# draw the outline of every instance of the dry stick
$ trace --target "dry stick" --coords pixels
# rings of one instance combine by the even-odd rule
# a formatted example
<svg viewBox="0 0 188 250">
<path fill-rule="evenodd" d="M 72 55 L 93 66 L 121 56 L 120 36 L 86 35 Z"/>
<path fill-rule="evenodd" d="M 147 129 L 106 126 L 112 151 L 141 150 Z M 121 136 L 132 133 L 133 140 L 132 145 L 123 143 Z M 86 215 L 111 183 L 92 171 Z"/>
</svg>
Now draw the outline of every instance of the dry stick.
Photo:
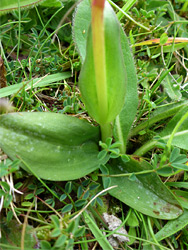
<svg viewBox="0 0 188 250">
<path fill-rule="evenodd" d="M 69 223 L 76 219 L 82 212 L 83 214 L 84 209 L 85 211 L 86 209 L 92 202 L 94 200 L 103 193 L 107 191 L 116 187 L 119 187 L 116 185 L 114 186 L 112 186 L 103 190 L 96 195 L 96 196 L 92 198 L 84 208 L 80 210 L 78 214 L 73 217 L 69 222 Z"/>
<path fill-rule="evenodd" d="M 33 203 L 29 208 L 26 215 L 24 219 L 23 228 L 22 226 L 21 240 L 21 250 L 24 250 L 24 245 L 25 241 L 24 241 L 26 229 L 27 223 L 28 221 L 28 217 L 31 209 L 33 205 Z"/>
<path fill-rule="evenodd" d="M 177 51 L 175 51 L 174 54 L 176 58 L 179 62 L 184 68 L 186 71 L 186 76 L 184 82 L 185 84 L 183 86 L 179 86 L 183 89 L 188 85 L 188 83 L 186 83 L 188 79 L 188 69 L 185 65 L 185 60 L 188 60 L 188 59 L 187 59 L 183 56 Z M 181 57 L 182 59 L 182 61 L 178 58 Z"/>
<path fill-rule="evenodd" d="M 37 196 L 36 195 L 37 199 L 38 199 L 47 206 L 53 211 L 55 212 L 53 213 L 56 213 L 59 218 L 62 219 L 62 218 L 61 214 L 56 211 L 56 209 L 55 209 L 47 203 Z"/>
</svg>

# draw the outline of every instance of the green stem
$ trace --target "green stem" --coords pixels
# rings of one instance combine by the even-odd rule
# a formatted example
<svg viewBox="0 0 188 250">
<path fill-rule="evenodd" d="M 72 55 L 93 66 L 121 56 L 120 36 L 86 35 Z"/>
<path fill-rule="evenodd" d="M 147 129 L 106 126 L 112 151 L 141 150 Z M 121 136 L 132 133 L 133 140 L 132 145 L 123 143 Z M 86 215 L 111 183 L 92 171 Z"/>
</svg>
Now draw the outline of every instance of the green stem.
<svg viewBox="0 0 188 250">
<path fill-rule="evenodd" d="M 112 137 L 112 133 L 111 124 L 109 123 L 105 123 L 107 124 L 100 124 L 101 132 L 102 141 L 105 142 L 107 141 L 105 140 L 109 137 Z"/>
<path fill-rule="evenodd" d="M 108 100 L 107 89 L 106 68 L 106 64 L 105 57 L 106 59 L 105 50 L 105 33 L 104 28 L 105 30 L 104 23 L 104 5 L 105 1 L 103 0 L 93 0 L 92 3 L 92 24 L 91 22 L 92 30 L 93 54 L 94 66 L 95 70 L 96 86 L 97 97 L 99 112 L 99 118 L 100 122 L 98 123 L 103 123 L 107 120 L 106 119 L 108 112 Z"/>
<path fill-rule="evenodd" d="M 159 141 L 153 140 L 145 144 L 134 152 L 134 155 L 141 156 L 143 155 L 151 149 L 157 146 L 158 146 L 162 145 L 158 142 Z"/>
<path fill-rule="evenodd" d="M 136 175 L 140 175 L 152 173 L 156 172 L 156 169 L 151 169 L 153 170 L 144 170 L 140 172 L 127 173 L 123 174 L 113 174 L 115 175 L 108 174 L 110 175 L 102 174 L 98 174 L 98 176 L 107 177 L 129 177 L 133 174 Z"/>
<path fill-rule="evenodd" d="M 168 105 L 169 104 L 160 107 L 159 105 L 158 109 L 165 107 L 164 108 L 169 106 L 169 109 L 166 110 L 162 112 L 158 111 L 160 112 L 146 121 L 144 122 L 143 122 L 134 128 L 132 130 L 129 135 L 129 138 L 134 136 L 138 134 L 141 130 L 146 129 L 147 129 L 157 122 L 161 121 L 162 120 L 170 117 L 177 113 L 180 109 L 188 104 L 186 100 L 185 102 L 181 102 L 180 104 L 176 104 L 176 103 Z"/>
</svg>

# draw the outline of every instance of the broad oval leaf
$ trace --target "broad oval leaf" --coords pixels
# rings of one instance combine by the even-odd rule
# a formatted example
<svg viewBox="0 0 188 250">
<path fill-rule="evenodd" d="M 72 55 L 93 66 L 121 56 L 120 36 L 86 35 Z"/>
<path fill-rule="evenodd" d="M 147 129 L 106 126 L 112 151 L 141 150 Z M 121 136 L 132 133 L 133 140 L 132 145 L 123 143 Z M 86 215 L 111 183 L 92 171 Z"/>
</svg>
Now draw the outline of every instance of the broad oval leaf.
<svg viewBox="0 0 188 250">
<path fill-rule="evenodd" d="M 94 127 L 85 121 L 77 118 L 59 114 L 43 112 L 45 113 L 35 112 L 37 113 L 14 113 L 0 116 L 0 146 L 3 150 L 10 158 L 15 159 L 19 156 L 27 165 L 22 164 L 22 167 L 27 170 L 30 168 L 34 174 L 44 179 L 53 180 L 70 180 L 82 177 L 98 168 L 99 168 L 101 161 L 97 159 L 98 151 L 99 130 L 98 127 Z"/>
<path fill-rule="evenodd" d="M 121 110 L 124 103 L 125 94 L 126 86 L 126 72 L 124 64 L 121 46 L 120 37 L 120 26 L 113 10 L 106 0 L 104 11 L 104 46 L 101 47 L 101 54 L 96 55 L 94 52 L 95 45 L 98 46 L 98 44 L 92 42 L 97 40 L 97 36 L 95 30 L 89 29 L 88 34 L 86 53 L 86 57 L 80 74 L 79 82 L 81 94 L 88 111 L 91 116 L 100 124 L 105 124 L 110 122 L 114 120 Z M 97 57 L 101 58 L 101 62 L 100 59 L 96 61 Z M 96 35 L 95 39 L 92 37 Z M 101 67 L 98 66 L 100 62 Z"/>
<path fill-rule="evenodd" d="M 118 187 L 109 191 L 111 195 L 133 208 L 146 215 L 161 219 L 166 219 L 168 220 L 176 218 L 183 212 L 178 202 L 174 196 L 166 186 L 162 183 L 160 179 L 156 173 L 152 172 L 147 174 L 137 175 L 135 173 L 135 180 L 130 180 L 129 177 L 111 177 L 111 186 L 117 185 Z M 152 170 L 151 165 L 147 162 L 139 158 L 139 162 L 132 157 L 129 162 L 125 163 L 119 159 L 114 161 L 113 164 L 109 167 L 110 175 L 114 174 L 113 175 L 129 173 L 134 173 L 146 170 Z"/>
<path fill-rule="evenodd" d="M 29 8 L 34 7 L 37 3 L 37 5 L 43 3 L 44 6 L 49 7 L 61 7 L 62 4 L 61 4 L 60 0 L 45 0 L 47 1 L 41 0 L 19 0 L 19 2 L 18 1 L 16 0 L 1 0 L 0 3 L 0 15 L 1 15 L 14 10 L 19 8 L 20 5 L 20 8 Z M 19 4 L 18 6 L 18 2 Z M 52 4 L 53 2 L 53 6 Z"/>
</svg>

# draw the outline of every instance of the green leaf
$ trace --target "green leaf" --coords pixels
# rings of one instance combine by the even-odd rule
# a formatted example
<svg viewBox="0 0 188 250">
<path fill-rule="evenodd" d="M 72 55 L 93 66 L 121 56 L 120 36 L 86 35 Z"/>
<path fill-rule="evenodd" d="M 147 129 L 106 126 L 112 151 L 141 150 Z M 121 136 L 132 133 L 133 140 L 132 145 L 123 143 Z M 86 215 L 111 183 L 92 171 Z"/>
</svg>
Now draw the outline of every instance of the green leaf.
<svg viewBox="0 0 188 250">
<path fill-rule="evenodd" d="M 128 40 L 122 28 L 120 28 L 120 37 L 124 63 L 126 70 L 127 79 L 126 94 L 123 108 L 120 114 L 116 119 L 114 132 L 116 140 L 121 141 L 122 145 L 121 147 L 121 152 L 125 152 L 128 134 L 136 114 L 138 102 L 137 91 L 137 80 L 134 63 Z M 86 56 L 86 38 L 88 33 L 89 25 L 91 18 L 91 11 L 90 4 L 89 0 L 83 0 L 79 5 L 74 16 L 73 37 L 80 55 L 83 63 Z"/>
<path fill-rule="evenodd" d="M 54 245 L 54 246 L 58 248 L 63 246 L 67 238 L 67 236 L 65 235 L 61 235 L 57 240 Z"/>
<path fill-rule="evenodd" d="M 188 182 L 166 182 L 166 185 L 169 186 L 178 187 L 188 189 Z"/>
<path fill-rule="evenodd" d="M 22 90 L 24 89 L 22 88 L 29 89 L 33 87 L 44 87 L 56 82 L 56 81 L 60 81 L 70 77 L 71 76 L 71 72 L 62 72 L 64 73 L 59 73 L 50 75 L 43 78 L 37 78 L 16 84 L 0 89 L 0 98 L 6 97 L 13 94 L 17 93 Z M 62 84 L 61 82 L 60 84 Z"/>
<path fill-rule="evenodd" d="M 60 223 L 59 219 L 57 215 L 51 215 L 51 217 L 50 217 L 55 227 L 56 228 L 60 228 Z"/>
<path fill-rule="evenodd" d="M 111 182 L 111 178 L 109 177 L 103 177 L 103 183 L 104 189 L 108 188 L 110 186 Z"/>
<path fill-rule="evenodd" d="M 126 73 L 122 53 L 120 38 L 120 26 L 113 10 L 107 1 L 104 10 L 104 24 L 101 20 L 100 32 L 95 29 L 95 22 L 92 23 L 92 28 L 89 29 L 87 38 L 86 57 L 80 73 L 79 84 L 82 97 L 89 113 L 101 126 L 109 123 L 114 120 L 121 110 L 123 106 L 124 102 L 126 87 Z M 104 35 L 102 31 L 104 27 Z M 99 38 L 101 42 L 97 42 Z M 96 13 L 96 19 L 97 17 L 97 11 Z"/>
<path fill-rule="evenodd" d="M 74 236 L 75 237 L 79 237 L 84 235 L 85 231 L 85 227 L 83 226 L 81 227 L 80 227 L 75 231 Z"/>
<path fill-rule="evenodd" d="M 152 170 L 152 168 L 150 164 L 140 158 L 139 161 L 132 159 L 131 158 L 129 162 L 125 163 L 120 159 L 113 162 L 113 164 L 109 168 L 110 174 L 113 175 L 129 173 L 135 173 L 136 179 L 135 181 L 130 181 L 128 177 L 124 176 L 120 177 L 111 177 L 111 186 L 117 185 L 118 187 L 109 191 L 111 195 L 133 208 L 144 214 L 154 217 L 162 219 L 168 219 L 168 220 L 176 218 L 183 212 L 178 202 L 174 196 L 170 191 L 161 181 L 157 174 L 153 172 L 151 173 L 140 175 L 142 174 L 136 175 L 136 171 L 137 172 Z"/>
<path fill-rule="evenodd" d="M 62 208 L 61 212 L 64 213 L 71 211 L 71 210 L 73 207 L 73 205 L 72 204 L 68 204 L 66 205 Z"/>
<path fill-rule="evenodd" d="M 113 250 L 113 248 L 108 241 L 105 236 L 98 227 L 96 223 L 85 210 L 83 213 L 83 214 L 85 221 L 89 228 L 93 234 L 96 240 L 102 248 L 104 250 Z"/>
<path fill-rule="evenodd" d="M 0 3 L 0 15 L 11 11 L 15 9 L 18 9 L 18 1 L 14 0 L 1 0 Z M 23 7 L 27 8 L 30 7 L 34 7 L 34 5 L 39 3 L 44 0 L 19 0 L 19 5 L 22 9 Z"/>
<path fill-rule="evenodd" d="M 86 204 L 87 202 L 87 200 L 83 199 L 79 200 L 78 199 L 75 203 L 75 207 L 80 207 Z"/>
<path fill-rule="evenodd" d="M 21 205 L 27 207 L 29 207 L 34 203 L 30 202 L 25 202 L 27 201 L 23 202 L 22 201 Z"/>
<path fill-rule="evenodd" d="M 99 168 L 101 163 L 105 164 L 107 159 L 100 161 L 97 157 L 98 153 L 99 129 L 98 127 L 94 127 L 85 121 L 77 118 L 59 114 L 51 113 L 38 113 L 31 113 L 14 113 L 0 116 L 0 146 L 3 150 L 10 158 L 15 159 L 19 156 L 22 162 L 22 167 L 28 171 L 30 170 L 40 178 L 51 180 L 71 180 L 79 178 L 86 175 Z"/>
<path fill-rule="evenodd" d="M 171 162 L 175 161 L 177 157 L 178 157 L 180 153 L 180 149 L 175 147 L 172 151 L 170 155 L 170 157 L 169 161 Z"/>
<path fill-rule="evenodd" d="M 76 225 L 75 220 L 74 220 L 72 221 L 71 221 L 66 229 L 66 232 L 71 233 L 74 231 L 75 231 Z"/>
<path fill-rule="evenodd" d="M 34 194 L 32 193 L 28 194 L 24 197 L 24 199 L 29 200 L 33 198 L 34 196 Z"/>
<path fill-rule="evenodd" d="M 188 210 L 186 209 L 185 209 L 182 215 L 178 217 L 178 218 L 168 222 L 165 225 L 160 231 L 155 234 L 155 239 L 158 241 L 160 241 L 172 235 L 173 235 L 179 231 L 184 228 L 188 225 Z"/>
<path fill-rule="evenodd" d="M 183 170 L 188 171 L 188 166 L 186 164 L 178 163 L 172 163 L 171 165 L 175 168 Z"/>
<path fill-rule="evenodd" d="M 51 237 L 58 237 L 61 233 L 61 229 L 59 228 L 54 228 L 56 229 L 52 230 L 51 235 L 50 233 Z"/>
<path fill-rule="evenodd" d="M 163 33 L 160 38 L 160 45 L 165 45 L 166 41 L 167 43 L 168 37 L 167 33 Z"/>
<path fill-rule="evenodd" d="M 0 184 L 8 193 L 10 189 L 10 188 L 9 184 L 7 182 L 1 181 L 0 180 Z"/>
<path fill-rule="evenodd" d="M 162 82 L 162 86 L 163 85 L 165 91 L 171 99 L 173 101 L 178 101 L 180 100 L 182 96 L 181 91 L 180 84 L 175 84 L 174 82 L 174 78 L 173 80 L 168 74 Z"/>
<path fill-rule="evenodd" d="M 129 217 L 128 216 L 128 220 L 127 220 L 126 224 L 131 227 L 135 227 L 139 226 L 139 222 L 136 215 L 135 216 L 135 212 L 132 210 Z"/>
<path fill-rule="evenodd" d="M 60 201 L 62 201 L 66 199 L 67 197 L 67 195 L 66 194 L 62 194 L 60 197 Z"/>
<path fill-rule="evenodd" d="M 65 186 L 65 192 L 68 194 L 70 194 L 72 190 L 73 187 L 72 182 L 67 182 Z"/>
<path fill-rule="evenodd" d="M 44 240 L 42 240 L 41 242 L 40 240 L 40 245 L 41 249 L 48 250 L 52 249 L 51 248 L 51 246 L 49 242 Z"/>
<path fill-rule="evenodd" d="M 129 245 L 132 245 L 135 241 L 136 234 L 137 236 L 136 229 L 134 227 L 130 227 L 128 232 L 128 236 L 133 236 L 133 238 L 131 237 L 129 237 L 130 241 L 126 243 Z"/>
</svg>

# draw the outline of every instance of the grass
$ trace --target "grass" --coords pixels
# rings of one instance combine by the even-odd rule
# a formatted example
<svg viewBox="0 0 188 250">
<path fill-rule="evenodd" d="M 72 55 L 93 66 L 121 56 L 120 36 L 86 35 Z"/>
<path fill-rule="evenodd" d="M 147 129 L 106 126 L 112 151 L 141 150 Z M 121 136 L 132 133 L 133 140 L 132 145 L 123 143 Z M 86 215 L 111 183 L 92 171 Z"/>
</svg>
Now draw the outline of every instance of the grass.
<svg viewBox="0 0 188 250">
<path fill-rule="evenodd" d="M 118 249 L 172 249 L 187 249 L 188 241 L 187 222 L 187 215 L 168 224 L 167 221 L 150 217 L 135 210 L 109 195 L 102 185 L 101 176 L 106 176 L 106 187 L 108 187 L 109 175 L 105 167 L 90 174 L 80 179 L 66 182 L 54 182 L 40 179 L 34 174 L 29 174 L 19 167 L 21 160 L 11 161 L 2 150 L 0 156 L 0 166 L 1 188 L 0 192 L 1 232 L 0 249 L 7 249 L 83 249 L 113 249 L 107 238 L 115 233 L 121 235 L 117 230 L 124 226 L 128 233 L 129 242 L 118 242 Z M 64 1 L 64 8 L 47 8 L 41 5 L 35 6 L 34 8 L 15 11 L 0 17 L 0 51 L 6 70 L 7 88 L 2 88 L 0 94 L 9 99 L 13 107 L 14 112 L 27 111 L 33 111 L 63 113 L 84 118 L 93 123 L 82 102 L 80 93 L 77 85 L 81 62 L 72 39 L 72 16 L 69 10 L 74 7 L 74 1 Z M 184 37 L 188 36 L 185 5 L 184 1 L 168 1 L 156 7 L 153 6 L 151 1 L 130 1 L 124 6 L 123 1 L 114 1 L 113 7 L 118 13 L 122 25 L 129 37 L 134 55 L 138 78 L 139 102 L 138 110 L 128 147 L 128 153 L 132 154 L 141 146 L 150 138 L 159 136 L 169 119 L 166 115 L 162 121 L 157 119 L 157 113 L 159 106 L 168 107 L 172 104 L 188 98 L 187 90 L 188 68 L 188 44 L 179 42 L 177 46 L 172 40 L 167 47 L 165 39 L 171 37 Z M 187 171 L 181 169 L 172 174 L 161 172 L 160 177 L 179 198 L 186 213 L 188 206 L 187 183 L 188 178 Z M 158 165 L 166 161 L 162 148 L 163 141 L 158 138 L 158 143 L 156 148 L 149 151 L 143 156 L 152 164 L 154 173 Z M 113 232 L 108 229 L 108 224 L 101 215 L 106 212 L 121 219 L 122 223 Z M 101 154 L 117 154 L 110 141 L 109 145 L 101 144 L 103 150 Z M 178 151 L 174 146 L 174 152 L 187 156 L 187 151 L 182 149 Z M 5 103 L 5 109 L 0 102 L 0 112 L 4 113 L 9 103 Z M 150 126 L 140 122 L 147 121 L 150 117 L 154 117 Z M 137 172 L 125 174 L 133 181 Z M 158 234 L 167 227 L 166 237 Z M 169 112 L 176 114 L 177 110 L 170 107 Z M 155 44 L 149 40 L 159 38 Z M 121 8 L 126 12 L 126 16 L 122 15 Z M 173 223 L 180 225 L 177 230 Z M 171 148 L 171 138 L 167 144 Z M 180 125 L 181 119 L 176 127 Z"/>
</svg>

